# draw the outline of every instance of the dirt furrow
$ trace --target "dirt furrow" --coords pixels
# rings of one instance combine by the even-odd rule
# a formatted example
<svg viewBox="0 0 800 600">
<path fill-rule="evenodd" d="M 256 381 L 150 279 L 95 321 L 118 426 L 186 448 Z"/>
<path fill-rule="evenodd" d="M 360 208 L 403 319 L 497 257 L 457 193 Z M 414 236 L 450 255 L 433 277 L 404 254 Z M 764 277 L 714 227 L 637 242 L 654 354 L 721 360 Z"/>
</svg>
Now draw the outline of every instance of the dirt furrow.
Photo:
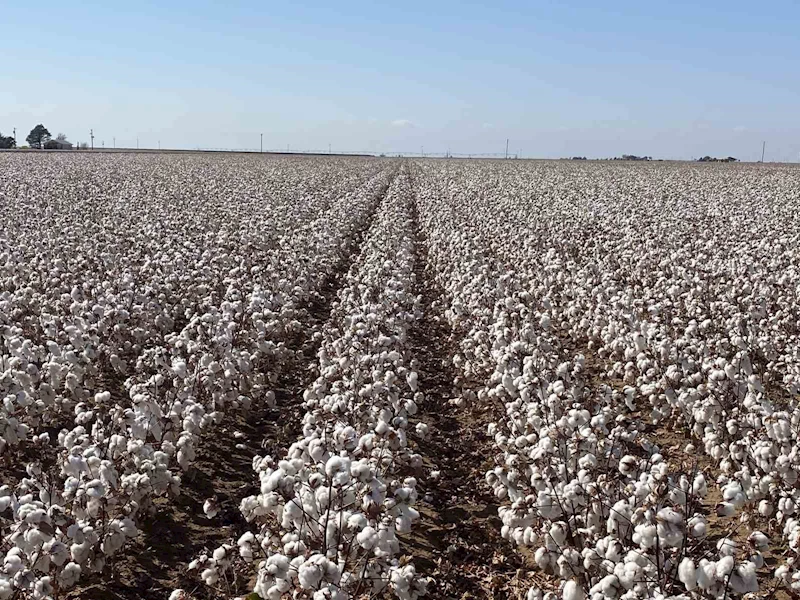
<svg viewBox="0 0 800 600">
<path fill-rule="evenodd" d="M 415 439 L 427 473 L 420 483 L 420 500 L 417 505 L 421 518 L 410 535 L 403 537 L 404 549 L 412 558 L 418 571 L 433 577 L 434 582 L 429 588 L 430 598 L 522 598 L 529 585 L 528 572 L 521 558 L 500 535 L 501 522 L 497 514 L 497 504 L 484 480 L 484 473 L 493 466 L 491 440 L 486 432 L 487 424 L 495 419 L 493 407 L 468 402 L 459 408 L 457 401 L 463 391 L 454 387 L 456 372 L 452 361 L 455 345 L 443 313 L 443 291 L 436 285 L 427 268 L 427 245 L 419 225 L 415 206 L 416 238 L 416 280 L 424 311 L 424 317 L 415 323 L 410 333 L 412 351 L 418 362 L 420 389 L 424 395 L 421 420 L 429 425 L 430 431 L 425 440 Z"/>
</svg>

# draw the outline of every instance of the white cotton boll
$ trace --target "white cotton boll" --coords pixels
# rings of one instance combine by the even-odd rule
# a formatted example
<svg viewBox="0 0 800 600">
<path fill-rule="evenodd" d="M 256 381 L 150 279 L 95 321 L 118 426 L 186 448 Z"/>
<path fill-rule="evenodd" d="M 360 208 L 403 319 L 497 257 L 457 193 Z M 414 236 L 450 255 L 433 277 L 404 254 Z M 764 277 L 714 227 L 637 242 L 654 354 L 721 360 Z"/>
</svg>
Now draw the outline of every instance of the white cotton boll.
<svg viewBox="0 0 800 600">
<path fill-rule="evenodd" d="M 321 555 L 312 555 L 308 560 L 301 565 L 298 571 L 298 580 L 302 588 L 310 590 L 316 588 L 320 583 L 324 574 L 323 569 L 323 565 L 320 561 Z"/>
<path fill-rule="evenodd" d="M 733 569 L 735 562 L 734 557 L 729 555 L 723 557 L 716 563 L 715 574 L 718 579 L 723 580 Z"/>
<path fill-rule="evenodd" d="M 694 561 L 686 556 L 681 562 L 678 569 L 678 575 L 679 579 L 685 586 L 688 591 L 693 591 L 697 586 L 697 575 Z"/>
<path fill-rule="evenodd" d="M 208 568 L 202 571 L 201 577 L 206 585 L 211 586 L 215 585 L 219 579 L 219 573 L 217 569 L 212 567 L 213 568 Z"/>
<path fill-rule="evenodd" d="M 758 550 L 766 550 L 769 546 L 769 538 L 763 533 L 759 531 L 753 531 L 748 537 L 748 541 L 752 546 Z"/>
<path fill-rule="evenodd" d="M 756 573 L 756 567 L 754 563 L 748 561 L 738 565 L 731 575 L 729 581 L 730 588 L 737 594 L 756 593 L 759 588 Z"/>
<path fill-rule="evenodd" d="M 12 581 L 7 577 L 3 575 L 0 575 L 0 600 L 7 600 L 13 597 L 14 593 L 14 589 Z"/>
<path fill-rule="evenodd" d="M 406 376 L 406 380 L 408 385 L 412 392 L 416 392 L 418 388 L 418 374 L 414 371 L 410 371 Z"/>
<path fill-rule="evenodd" d="M 370 526 L 366 526 L 362 531 L 357 534 L 356 539 L 359 545 L 366 550 L 372 549 L 378 542 L 378 534 L 376 530 Z"/>
<path fill-rule="evenodd" d="M 736 506 L 729 502 L 721 502 L 717 504 L 715 511 L 717 516 L 724 517 L 729 517 L 734 515 L 737 511 Z"/>
<path fill-rule="evenodd" d="M 412 400 L 406 400 L 404 407 L 406 412 L 409 416 L 413 416 L 417 414 L 419 408 L 416 402 Z"/>
<path fill-rule="evenodd" d="M 212 556 L 215 561 L 220 562 L 224 560 L 226 556 L 226 550 L 222 545 L 214 550 Z"/>
<path fill-rule="evenodd" d="M 779 498 L 778 510 L 787 515 L 791 515 L 794 514 L 795 508 L 795 504 L 792 498 Z"/>
<path fill-rule="evenodd" d="M 53 563 L 57 566 L 63 565 L 69 558 L 69 550 L 65 544 L 53 538 L 43 545 L 43 549 L 50 557 Z"/>
<path fill-rule="evenodd" d="M 563 600 L 584 600 L 586 596 L 583 588 L 578 585 L 574 580 L 570 580 L 565 583 L 564 588 L 562 592 L 562 596 Z"/>
<path fill-rule="evenodd" d="M 423 439 L 426 438 L 429 432 L 429 428 L 427 424 L 421 422 L 416 424 L 415 429 L 418 436 Z"/>
<path fill-rule="evenodd" d="M 186 362 L 182 360 L 173 361 L 172 370 L 175 376 L 181 379 L 185 379 L 188 375 Z"/>
<path fill-rule="evenodd" d="M 182 589 L 177 589 L 172 591 L 170 595 L 168 600 L 187 600 L 186 592 Z"/>
<path fill-rule="evenodd" d="M 633 341 L 637 351 L 640 352 L 644 352 L 646 348 L 646 341 L 644 337 L 641 333 L 637 332 L 633 334 Z"/>
<path fill-rule="evenodd" d="M 207 518 L 212 519 L 217 516 L 220 510 L 219 504 L 216 498 L 209 498 L 205 500 L 203 506 L 203 510 Z"/>
<path fill-rule="evenodd" d="M 626 455 L 620 460 L 618 468 L 620 473 L 624 475 L 628 476 L 632 475 L 638 464 L 638 460 L 634 456 L 630 455 Z"/>
<path fill-rule="evenodd" d="M 76 563 L 81 564 L 85 563 L 88 559 L 91 546 L 88 542 L 84 542 L 80 544 L 73 544 L 70 549 L 72 560 Z"/>
<path fill-rule="evenodd" d="M 543 600 L 543 593 L 541 589 L 537 587 L 532 587 L 527 591 L 525 600 Z"/>
<path fill-rule="evenodd" d="M 560 547 L 562 547 L 566 539 L 567 533 L 566 528 L 564 523 L 560 522 L 556 522 L 550 527 L 549 534 L 553 541 Z"/>
<path fill-rule="evenodd" d="M 59 575 L 60 585 L 64 588 L 69 588 L 74 586 L 79 581 L 81 573 L 81 566 L 73 562 L 68 562 Z"/>
<path fill-rule="evenodd" d="M 697 571 L 696 569 L 697 583 L 698 587 L 704 590 L 708 589 L 713 586 L 716 580 L 716 563 L 712 561 L 708 561 L 707 559 L 701 559 Z"/>
<path fill-rule="evenodd" d="M 717 546 L 718 551 L 721 556 L 734 556 L 737 549 L 737 545 L 735 541 L 729 538 L 723 538 L 718 541 Z"/>
<path fill-rule="evenodd" d="M 449 400 L 448 399 L 448 404 L 452 405 L 458 408 L 464 408 L 466 405 L 466 399 L 462 396 L 458 396 L 460 397 L 453 398 Z"/>
<path fill-rule="evenodd" d="M 695 476 L 691 489 L 691 493 L 703 499 L 707 494 L 708 489 L 706 480 L 704 475 L 701 473 Z"/>
<path fill-rule="evenodd" d="M 692 537 L 698 539 L 705 537 L 707 533 L 707 523 L 705 519 L 702 515 L 695 515 L 687 523 L 689 532 Z"/>
<path fill-rule="evenodd" d="M 35 582 L 33 597 L 36 600 L 44 600 L 53 594 L 54 589 L 49 576 L 45 576 Z"/>
<path fill-rule="evenodd" d="M 790 567 L 785 564 L 776 568 L 774 572 L 774 578 L 779 582 L 784 585 L 788 585 L 791 581 L 791 572 Z"/>
</svg>

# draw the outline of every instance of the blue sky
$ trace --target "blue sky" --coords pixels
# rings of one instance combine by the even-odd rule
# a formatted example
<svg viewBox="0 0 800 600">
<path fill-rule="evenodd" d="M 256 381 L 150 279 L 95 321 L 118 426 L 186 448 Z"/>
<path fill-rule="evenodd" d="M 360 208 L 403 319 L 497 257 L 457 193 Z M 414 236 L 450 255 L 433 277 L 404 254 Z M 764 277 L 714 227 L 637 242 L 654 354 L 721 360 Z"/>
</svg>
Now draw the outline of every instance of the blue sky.
<svg viewBox="0 0 800 600">
<path fill-rule="evenodd" d="M 558 157 L 577 154 L 595 157 L 631 153 L 685 159 L 706 154 L 758 159 L 763 140 L 767 140 L 767 160 L 800 160 L 799 100 L 800 4 L 788 1 L 754 2 L 539 1 L 529 2 L 282 2 L 250 1 L 72 2 L 0 0 L 4 47 L 0 70 L 0 131 L 8 135 L 15 126 L 19 141 L 39 122 L 75 141 L 88 141 L 89 128 L 95 129 L 95 145 L 135 146 L 185 148 L 257 148 L 263 131 L 265 148 L 394 151 L 502 152 L 509 137 L 511 152 L 534 157 Z"/>
</svg>

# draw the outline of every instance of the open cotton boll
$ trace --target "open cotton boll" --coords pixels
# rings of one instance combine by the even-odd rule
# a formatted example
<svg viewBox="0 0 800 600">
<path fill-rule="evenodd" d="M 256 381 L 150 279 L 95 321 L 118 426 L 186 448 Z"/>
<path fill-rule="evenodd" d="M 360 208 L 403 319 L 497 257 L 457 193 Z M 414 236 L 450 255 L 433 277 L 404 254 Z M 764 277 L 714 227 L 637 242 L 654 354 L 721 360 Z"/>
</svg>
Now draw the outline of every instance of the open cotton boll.
<svg viewBox="0 0 800 600">
<path fill-rule="evenodd" d="M 526 595 L 525 600 L 543 600 L 543 591 L 538 587 L 532 587 L 528 589 Z"/>
<path fill-rule="evenodd" d="M 722 580 L 730 574 L 734 568 L 735 560 L 733 556 L 727 555 L 729 556 L 723 556 L 716 564 L 715 570 L 715 574 L 718 579 Z"/>
<path fill-rule="evenodd" d="M 366 526 L 357 534 L 356 538 L 359 545 L 363 548 L 368 550 L 373 548 L 378 542 L 378 534 L 376 530 L 370 526 Z"/>
<path fill-rule="evenodd" d="M 769 538 L 763 533 L 759 531 L 753 531 L 748 537 L 748 541 L 752 546 L 758 550 L 766 550 L 769 546 Z"/>
<path fill-rule="evenodd" d="M 212 519 L 219 513 L 220 507 L 218 502 L 216 498 L 209 498 L 204 501 L 203 510 L 207 518 Z"/>
<path fill-rule="evenodd" d="M 214 586 L 218 582 L 219 578 L 219 571 L 214 567 L 209 567 L 201 572 L 201 577 L 204 583 L 208 586 Z"/>
<path fill-rule="evenodd" d="M 697 586 L 697 575 L 694 561 L 690 557 L 685 557 L 681 562 L 678 569 L 678 578 L 685 586 L 688 591 L 693 591 Z"/>
<path fill-rule="evenodd" d="M 562 596 L 563 600 L 584 600 L 586 597 L 584 590 L 573 580 L 568 580 L 565 584 L 562 592 Z"/>
<path fill-rule="evenodd" d="M 718 541 L 717 546 L 718 551 L 721 556 L 735 556 L 737 549 L 737 545 L 735 541 L 729 538 L 723 538 Z"/>
<path fill-rule="evenodd" d="M 696 514 L 687 522 L 688 531 L 693 538 L 700 539 L 705 537 L 707 533 L 707 522 L 704 516 Z"/>
<path fill-rule="evenodd" d="M 729 580 L 729 584 L 733 592 L 740 594 L 753 593 L 758 592 L 759 588 L 756 573 L 756 567 L 754 563 L 748 561 L 737 565 L 735 570 L 731 573 Z"/>
<path fill-rule="evenodd" d="M 406 380 L 408 385 L 412 392 L 416 392 L 418 388 L 418 374 L 414 371 L 410 371 L 406 376 Z"/>
</svg>

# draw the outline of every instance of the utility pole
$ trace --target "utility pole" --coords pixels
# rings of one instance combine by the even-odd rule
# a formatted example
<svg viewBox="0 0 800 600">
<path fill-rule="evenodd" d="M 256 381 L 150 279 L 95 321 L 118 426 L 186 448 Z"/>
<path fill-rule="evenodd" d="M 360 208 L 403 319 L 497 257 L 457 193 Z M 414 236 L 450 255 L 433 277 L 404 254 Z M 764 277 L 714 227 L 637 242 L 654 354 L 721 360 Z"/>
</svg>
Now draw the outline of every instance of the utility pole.
<svg viewBox="0 0 800 600">
<path fill-rule="evenodd" d="M 263 133 L 261 133 L 260 136 L 260 152 L 263 153 Z"/>
<path fill-rule="evenodd" d="M 424 146 L 421 146 L 421 155 L 424 159 Z"/>
<path fill-rule="evenodd" d="M 764 161 L 765 148 L 766 142 L 762 142 L 762 148 L 761 163 L 765 162 Z"/>
<path fill-rule="evenodd" d="M 16 147 L 16 129 L 14 126 L 13 131 L 13 136 L 15 144 Z"/>
<path fill-rule="evenodd" d="M 506 141 L 505 158 L 508 159 L 508 154 L 509 140 L 508 137 Z"/>
<path fill-rule="evenodd" d="M 113 143 L 112 141 L 113 145 L 114 150 L 116 146 L 115 143 L 115 137 L 116 136 L 112 137 Z"/>
<path fill-rule="evenodd" d="M 137 135 L 137 142 L 136 140 L 137 146 L 137 151 L 139 148 L 139 139 Z"/>
<path fill-rule="evenodd" d="M 93 129 L 90 129 L 91 147 L 92 151 L 93 149 L 93 142 L 94 140 Z"/>
<path fill-rule="evenodd" d="M 158 143 L 158 147 L 159 151 L 161 148 L 161 144 L 159 139 Z"/>
<path fill-rule="evenodd" d="M 329 142 L 329 154 L 333 153 L 331 151 L 331 145 Z"/>
</svg>

